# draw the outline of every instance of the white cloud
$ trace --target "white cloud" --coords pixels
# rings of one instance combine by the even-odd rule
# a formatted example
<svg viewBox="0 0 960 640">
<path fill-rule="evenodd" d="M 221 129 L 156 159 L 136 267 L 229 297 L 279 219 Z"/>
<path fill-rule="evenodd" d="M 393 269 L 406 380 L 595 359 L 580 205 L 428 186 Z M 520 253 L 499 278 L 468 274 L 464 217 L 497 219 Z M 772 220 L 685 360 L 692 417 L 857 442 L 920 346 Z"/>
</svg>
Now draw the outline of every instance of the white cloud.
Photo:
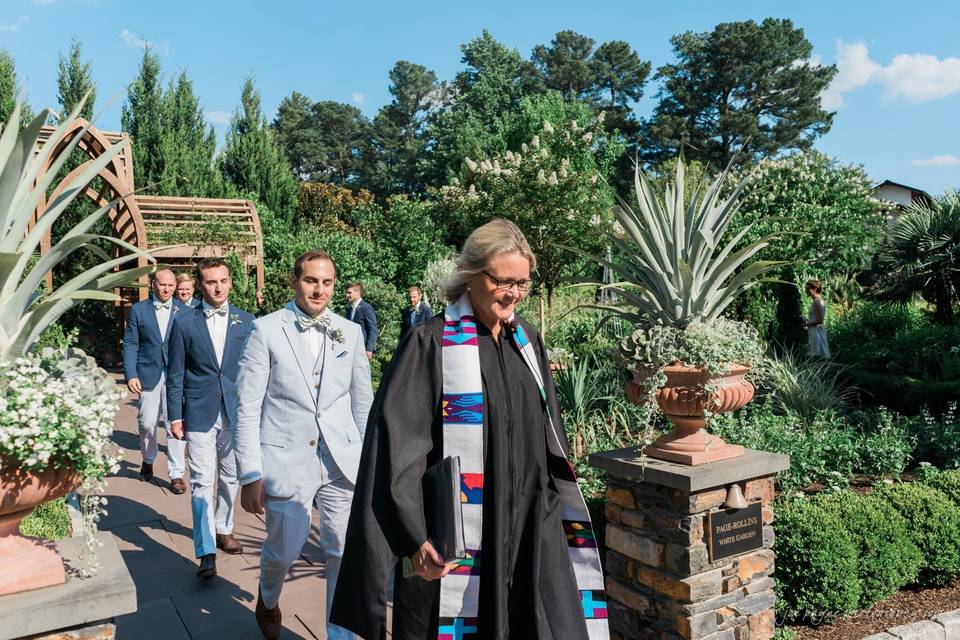
<svg viewBox="0 0 960 640">
<path fill-rule="evenodd" d="M 960 166 L 960 157 L 950 154 L 944 154 L 922 159 L 916 159 L 912 161 L 910 165 L 922 167 L 949 167 Z"/>
<path fill-rule="evenodd" d="M 17 21 L 10 23 L 0 21 L 0 32 L 14 33 L 20 31 L 23 26 L 27 24 L 30 20 L 29 16 L 21 16 Z"/>
<path fill-rule="evenodd" d="M 919 103 L 939 99 L 960 91 L 960 58 L 954 57 L 939 59 L 932 55 L 919 54 L 897 55 L 882 73 L 882 81 L 887 90 L 887 97 L 891 99 L 902 98 L 912 103 Z"/>
<path fill-rule="evenodd" d="M 877 83 L 885 89 L 885 99 L 890 100 L 902 99 L 913 104 L 939 99 L 960 91 L 960 58 L 952 57 L 941 59 L 929 54 L 901 54 L 894 57 L 889 65 L 884 66 L 872 60 L 867 47 L 864 43 L 849 43 L 838 39 L 837 44 L 837 75 L 820 98 L 825 109 L 837 109 L 843 105 L 843 94 L 872 83 Z"/>
<path fill-rule="evenodd" d="M 143 50 L 149 48 L 156 53 L 165 54 L 169 53 L 170 48 L 168 42 L 158 43 L 153 42 L 145 39 L 139 35 L 127 29 L 123 29 L 118 36 L 129 46 Z"/>
<path fill-rule="evenodd" d="M 353 92 L 351 97 L 354 103 L 359 104 L 363 104 L 366 98 L 365 94 L 358 92 Z"/>
<path fill-rule="evenodd" d="M 232 117 L 232 113 L 224 111 L 206 111 L 204 115 L 207 121 L 217 125 L 228 125 L 230 122 Z"/>
</svg>

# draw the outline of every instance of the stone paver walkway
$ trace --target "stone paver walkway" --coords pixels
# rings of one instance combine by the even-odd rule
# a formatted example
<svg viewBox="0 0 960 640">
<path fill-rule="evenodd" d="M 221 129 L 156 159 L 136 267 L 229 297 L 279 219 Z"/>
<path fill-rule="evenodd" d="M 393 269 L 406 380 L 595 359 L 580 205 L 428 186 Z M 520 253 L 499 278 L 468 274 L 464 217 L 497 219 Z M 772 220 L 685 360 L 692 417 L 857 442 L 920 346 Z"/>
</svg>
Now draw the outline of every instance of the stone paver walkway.
<svg viewBox="0 0 960 640">
<path fill-rule="evenodd" d="M 109 480 L 107 514 L 101 521 L 101 529 L 112 532 L 137 587 L 138 612 L 118 618 L 118 640 L 257 640 L 262 639 L 252 612 L 256 603 L 260 546 L 265 534 L 263 519 L 242 511 L 237 500 L 234 534 L 246 547 L 242 556 L 217 555 L 219 576 L 203 581 L 196 579 L 189 492 L 176 496 L 169 491 L 164 452 L 155 465 L 155 477 L 152 483 L 139 482 L 138 475 L 141 460 L 136 425 L 136 401 L 131 397 L 122 404 L 117 416 L 114 440 L 124 453 L 121 471 Z M 284 625 L 283 639 L 326 639 L 324 628 L 325 583 L 322 556 L 314 531 L 285 586 L 281 602 Z"/>
</svg>

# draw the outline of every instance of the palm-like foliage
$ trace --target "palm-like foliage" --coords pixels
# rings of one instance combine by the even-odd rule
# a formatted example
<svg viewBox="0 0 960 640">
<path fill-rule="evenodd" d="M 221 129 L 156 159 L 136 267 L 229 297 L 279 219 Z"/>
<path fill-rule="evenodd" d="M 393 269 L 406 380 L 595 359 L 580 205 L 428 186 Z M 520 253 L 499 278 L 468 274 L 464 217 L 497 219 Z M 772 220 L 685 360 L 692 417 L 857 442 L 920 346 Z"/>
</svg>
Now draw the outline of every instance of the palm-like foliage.
<svg viewBox="0 0 960 640">
<path fill-rule="evenodd" d="M 637 312 L 620 312 L 635 322 L 659 322 L 683 328 L 695 320 L 709 321 L 715 319 L 739 294 L 760 281 L 763 275 L 785 263 L 774 261 L 758 261 L 747 264 L 779 234 L 772 234 L 745 246 L 737 247 L 752 227 L 748 226 L 726 241 L 721 242 L 740 206 L 740 195 L 750 177 L 743 178 L 729 193 L 725 193 L 724 185 L 730 171 L 730 166 L 711 181 L 702 178 L 687 203 L 684 195 L 685 163 L 682 158 L 677 163 L 674 180 L 666 185 L 662 199 L 655 194 L 649 180 L 638 168 L 635 172 L 636 209 L 622 202 L 616 216 L 624 234 L 612 238 L 614 253 L 610 260 L 591 256 L 619 276 L 620 281 L 612 286 Z"/>
<path fill-rule="evenodd" d="M 36 225 L 28 230 L 30 218 L 44 194 L 52 190 L 53 181 L 87 129 L 77 131 L 47 171 L 42 173 L 54 150 L 54 144 L 45 145 L 34 154 L 41 128 L 48 119 L 49 111 L 45 109 L 20 133 L 21 106 L 17 106 L 0 134 L 0 360 L 15 358 L 28 350 L 48 326 L 80 300 L 118 300 L 112 289 L 131 284 L 154 267 L 146 267 L 115 271 L 119 267 L 140 257 L 153 261 L 149 254 L 117 238 L 99 236 L 88 232 L 117 202 L 111 202 L 90 215 L 65 234 L 49 252 L 34 261 L 40 241 L 76 197 L 85 190 L 88 184 L 121 150 L 119 144 L 108 149 L 73 179 L 59 195 L 47 204 Z M 36 293 L 48 272 L 70 254 L 81 249 L 92 251 L 102 259 L 101 263 L 77 275 L 37 301 Z M 59 140 L 72 125 L 83 104 L 82 100 L 71 115 L 62 122 L 49 140 Z M 114 244 L 125 252 L 114 259 L 93 243 L 99 240 Z"/>
<path fill-rule="evenodd" d="M 831 361 L 818 358 L 806 358 L 788 350 L 781 356 L 774 355 L 768 360 L 766 382 L 770 389 L 775 403 L 784 412 L 789 412 L 812 421 L 817 413 L 827 410 L 839 410 L 856 398 L 856 388 L 845 384 L 844 376 L 848 367 L 836 364 Z"/>
<path fill-rule="evenodd" d="M 942 194 L 930 203 L 918 203 L 910 206 L 899 218 L 878 254 L 875 274 L 877 279 L 872 291 L 877 298 L 905 302 L 918 292 L 928 301 L 936 306 L 937 319 L 945 324 L 953 321 L 953 302 L 960 302 L 960 192 Z"/>
</svg>

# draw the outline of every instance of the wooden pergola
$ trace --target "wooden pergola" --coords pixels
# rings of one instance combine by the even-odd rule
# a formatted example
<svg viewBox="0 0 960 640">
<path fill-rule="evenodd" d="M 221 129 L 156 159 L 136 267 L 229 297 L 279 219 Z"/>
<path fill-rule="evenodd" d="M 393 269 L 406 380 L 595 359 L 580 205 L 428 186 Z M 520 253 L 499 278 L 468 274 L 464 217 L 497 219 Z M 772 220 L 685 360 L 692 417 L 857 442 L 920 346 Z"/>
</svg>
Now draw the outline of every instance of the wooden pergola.
<svg viewBox="0 0 960 640">
<path fill-rule="evenodd" d="M 200 259 L 208 257 L 225 257 L 235 253 L 241 257 L 247 269 L 254 271 L 257 291 L 262 290 L 264 283 L 263 252 L 261 226 L 255 205 L 251 200 L 195 198 L 136 194 L 131 140 L 126 133 L 102 131 L 91 125 L 81 136 L 76 148 L 88 155 L 89 160 L 71 171 L 48 196 L 40 201 L 31 221 L 31 228 L 46 208 L 85 167 L 114 145 L 122 145 L 121 151 L 98 173 L 97 177 L 86 190 L 86 194 L 98 208 L 116 200 L 117 204 L 107 213 L 115 236 L 141 249 L 147 250 L 161 263 L 190 269 Z M 89 123 L 79 118 L 59 139 L 50 139 L 57 129 L 50 126 L 42 128 L 35 154 L 45 145 L 53 143 L 56 147 L 41 172 L 40 178 L 47 172 L 77 134 Z M 149 289 L 144 287 L 117 290 L 122 299 L 117 304 L 118 331 L 122 332 L 130 304 L 148 297 Z M 191 234 L 191 229 L 201 230 L 212 227 L 228 231 L 222 238 L 213 238 L 206 234 Z M 41 242 L 41 254 L 51 249 L 51 240 L 49 232 Z M 196 236 L 196 242 L 184 242 L 182 238 Z M 145 266 L 145 261 L 140 259 L 137 266 Z M 178 236 L 176 242 L 170 242 L 171 236 Z"/>
</svg>

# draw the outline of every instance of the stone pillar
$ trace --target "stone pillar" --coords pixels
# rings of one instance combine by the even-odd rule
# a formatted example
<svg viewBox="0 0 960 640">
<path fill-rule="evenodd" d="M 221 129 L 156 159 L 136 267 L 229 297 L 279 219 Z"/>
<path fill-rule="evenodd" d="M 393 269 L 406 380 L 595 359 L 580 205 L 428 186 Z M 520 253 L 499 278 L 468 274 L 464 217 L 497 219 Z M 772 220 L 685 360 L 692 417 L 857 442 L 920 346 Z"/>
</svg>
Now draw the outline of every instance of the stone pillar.
<svg viewBox="0 0 960 640">
<path fill-rule="evenodd" d="M 774 635 L 773 520 L 774 473 L 789 468 L 789 457 L 747 449 L 743 457 L 696 466 L 690 466 L 637 456 L 637 449 L 630 448 L 591 455 L 591 465 L 607 473 L 605 573 L 612 640 L 767 640 Z M 738 482 L 748 503 L 761 503 L 762 525 L 762 547 L 739 555 L 711 561 L 708 547 L 707 514 L 722 510 L 730 484 Z"/>
</svg>

